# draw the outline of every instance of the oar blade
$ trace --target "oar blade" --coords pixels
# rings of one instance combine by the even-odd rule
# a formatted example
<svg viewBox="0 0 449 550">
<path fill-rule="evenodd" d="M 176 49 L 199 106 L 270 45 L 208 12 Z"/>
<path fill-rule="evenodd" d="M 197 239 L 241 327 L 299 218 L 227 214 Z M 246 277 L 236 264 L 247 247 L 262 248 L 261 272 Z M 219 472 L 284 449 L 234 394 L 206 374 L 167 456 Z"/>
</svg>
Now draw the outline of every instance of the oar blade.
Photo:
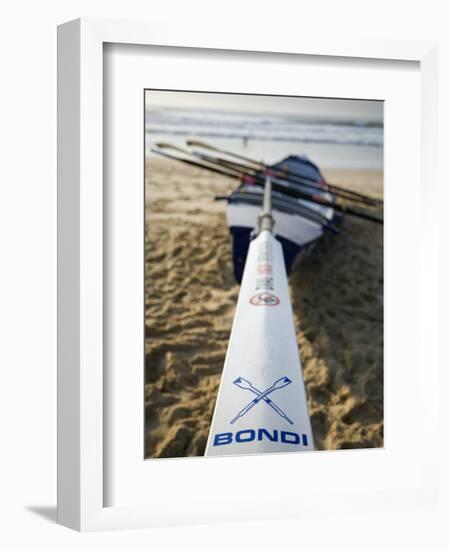
<svg viewBox="0 0 449 550">
<path fill-rule="evenodd" d="M 282 247 L 270 231 L 262 231 L 250 245 L 217 400 L 206 451 L 206 456 L 301 451 L 313 450 L 313 441 L 300 360 L 283 256 Z M 276 405 L 271 407 L 264 398 L 256 397 L 246 390 L 244 379 Z"/>
</svg>

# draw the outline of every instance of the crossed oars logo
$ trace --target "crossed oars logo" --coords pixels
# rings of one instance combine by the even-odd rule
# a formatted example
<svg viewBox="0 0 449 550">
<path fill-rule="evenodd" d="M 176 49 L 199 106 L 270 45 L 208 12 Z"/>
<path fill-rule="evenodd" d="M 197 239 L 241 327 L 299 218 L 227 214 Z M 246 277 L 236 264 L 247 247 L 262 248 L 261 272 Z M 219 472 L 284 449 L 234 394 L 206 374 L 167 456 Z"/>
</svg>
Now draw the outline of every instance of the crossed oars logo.
<svg viewBox="0 0 449 550">
<path fill-rule="evenodd" d="M 232 424 L 242 417 L 261 401 L 263 401 L 268 405 L 279 415 L 291 424 L 293 424 L 292 420 L 270 399 L 268 397 L 269 394 L 290 384 L 291 380 L 287 377 L 282 377 L 276 381 L 268 388 L 262 392 L 255 387 L 247 379 L 240 377 L 233 381 L 233 383 L 242 389 L 248 390 L 258 396 L 245 406 L 230 422 Z"/>
</svg>

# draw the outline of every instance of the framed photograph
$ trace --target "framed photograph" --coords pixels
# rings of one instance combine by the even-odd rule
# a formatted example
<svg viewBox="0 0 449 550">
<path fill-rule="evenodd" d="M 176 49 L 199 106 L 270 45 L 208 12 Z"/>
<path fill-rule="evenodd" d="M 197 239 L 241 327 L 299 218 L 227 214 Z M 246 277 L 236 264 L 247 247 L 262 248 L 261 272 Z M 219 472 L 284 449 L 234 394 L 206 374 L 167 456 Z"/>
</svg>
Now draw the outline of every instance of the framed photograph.
<svg viewBox="0 0 449 550">
<path fill-rule="evenodd" d="M 321 515 L 364 507 L 368 513 L 398 507 L 412 511 L 436 503 L 438 479 L 421 473 L 439 463 L 436 450 L 437 332 L 429 321 L 437 316 L 437 299 L 423 292 L 436 286 L 437 260 L 431 245 L 435 241 L 437 115 L 435 110 L 436 44 L 413 41 L 354 41 L 341 44 L 276 38 L 214 35 L 197 38 L 148 24 L 87 19 L 66 23 L 58 28 L 58 522 L 79 531 Z"/>
<path fill-rule="evenodd" d="M 145 177 L 146 181 L 145 288 L 145 458 L 160 458 L 383 447 L 383 101 L 145 90 Z M 270 177 L 271 208 L 264 210 L 264 195 L 267 173 Z M 291 300 L 285 283 L 289 275 Z M 289 154 L 301 148 L 302 155 Z M 296 327 L 292 323 L 292 305 Z"/>
</svg>

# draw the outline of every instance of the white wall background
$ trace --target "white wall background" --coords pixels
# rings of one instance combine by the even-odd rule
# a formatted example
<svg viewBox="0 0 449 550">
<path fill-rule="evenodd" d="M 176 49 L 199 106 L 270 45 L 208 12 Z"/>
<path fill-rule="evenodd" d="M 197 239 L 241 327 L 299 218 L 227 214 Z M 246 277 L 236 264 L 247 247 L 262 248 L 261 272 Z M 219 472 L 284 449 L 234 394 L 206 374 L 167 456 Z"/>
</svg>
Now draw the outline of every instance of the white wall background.
<svg viewBox="0 0 449 550">
<path fill-rule="evenodd" d="M 440 39 L 440 54 L 445 61 L 439 85 L 441 97 L 449 97 L 449 42 L 444 3 L 431 0 L 420 2 L 377 0 L 373 2 L 318 0 L 308 2 L 224 0 L 220 1 L 192 0 L 139 1 L 91 0 L 40 1 L 16 0 L 1 7 L 0 164 L 0 410 L 0 546 L 6 549 L 34 547 L 57 548 L 168 548 L 179 546 L 186 548 L 278 548 L 308 546 L 312 548 L 378 548 L 400 544 L 405 548 L 447 548 L 449 539 L 443 520 L 447 512 L 431 510 L 417 518 L 400 512 L 393 516 L 330 518 L 326 521 L 313 519 L 232 526 L 183 528 L 79 535 L 54 524 L 56 497 L 56 137 L 56 25 L 79 16 L 108 17 L 130 19 L 156 19 L 169 26 L 175 18 L 192 27 L 198 35 L 205 24 L 229 27 L 229 35 L 249 31 L 255 25 L 261 25 L 270 33 L 309 32 L 339 36 L 353 32 L 373 36 Z M 441 126 L 440 143 L 442 170 L 449 147 L 445 129 L 449 122 L 447 101 L 440 111 Z M 448 280 L 447 254 L 443 259 L 442 281 Z M 449 192 L 441 186 L 442 216 Z M 447 475 L 443 475 L 446 506 L 448 497 Z M 443 388 L 449 377 L 443 372 Z M 440 405 L 447 418 L 447 405 Z M 441 301 L 448 305 L 446 291 Z"/>
</svg>

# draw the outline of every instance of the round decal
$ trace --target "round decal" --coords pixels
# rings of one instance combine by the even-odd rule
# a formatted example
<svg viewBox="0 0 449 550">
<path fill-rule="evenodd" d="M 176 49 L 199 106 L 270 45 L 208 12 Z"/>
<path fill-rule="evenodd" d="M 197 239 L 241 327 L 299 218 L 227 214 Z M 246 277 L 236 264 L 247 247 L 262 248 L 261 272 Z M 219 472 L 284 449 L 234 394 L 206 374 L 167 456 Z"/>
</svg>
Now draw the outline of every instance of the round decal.
<svg viewBox="0 0 449 550">
<path fill-rule="evenodd" d="M 250 302 L 252 305 L 263 306 L 274 306 L 279 305 L 280 301 L 278 297 L 268 292 L 262 292 L 251 297 Z"/>
</svg>

